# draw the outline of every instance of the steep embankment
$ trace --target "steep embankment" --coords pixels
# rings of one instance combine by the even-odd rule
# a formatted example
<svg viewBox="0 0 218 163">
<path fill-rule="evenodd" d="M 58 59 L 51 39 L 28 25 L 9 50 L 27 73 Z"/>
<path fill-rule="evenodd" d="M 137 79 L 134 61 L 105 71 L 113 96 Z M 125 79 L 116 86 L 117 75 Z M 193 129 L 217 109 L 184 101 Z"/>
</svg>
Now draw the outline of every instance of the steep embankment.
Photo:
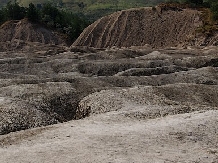
<svg viewBox="0 0 218 163">
<path fill-rule="evenodd" d="M 122 11 L 117 12 L 111 15 L 101 18 L 85 29 L 78 39 L 74 42 L 73 46 L 80 46 L 103 47 L 107 47 L 116 46 L 120 47 L 139 46 L 143 46 L 148 44 L 154 47 L 165 47 L 176 46 L 182 44 L 189 41 L 194 35 L 196 28 L 202 25 L 200 18 L 200 12 L 196 10 L 187 9 L 171 8 L 163 8 L 159 7 L 153 8 L 145 8 L 133 9 Z"/>
<path fill-rule="evenodd" d="M 5 42 L 9 42 L 9 47 L 17 47 L 23 43 L 24 42 L 37 42 L 45 44 L 61 44 L 65 42 L 56 34 L 50 30 L 43 27 L 37 24 L 34 24 L 30 22 L 26 19 L 22 19 L 24 20 L 16 21 L 8 21 L 3 24 L 0 28 L 0 42 L 5 44 Z"/>
</svg>

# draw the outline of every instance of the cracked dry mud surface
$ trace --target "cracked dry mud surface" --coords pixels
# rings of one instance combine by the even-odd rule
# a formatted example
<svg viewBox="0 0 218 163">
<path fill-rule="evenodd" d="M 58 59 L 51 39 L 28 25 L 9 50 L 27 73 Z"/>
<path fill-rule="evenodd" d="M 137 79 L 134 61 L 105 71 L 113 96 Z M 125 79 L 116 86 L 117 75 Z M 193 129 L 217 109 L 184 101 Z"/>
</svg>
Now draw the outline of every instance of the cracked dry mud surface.
<svg viewBox="0 0 218 163">
<path fill-rule="evenodd" d="M 152 49 L 148 47 L 115 48 L 101 49 L 82 47 L 73 47 L 69 48 L 57 46 L 41 45 L 35 50 L 0 52 L 0 65 L 1 69 L 0 80 L 0 159 L 2 163 L 25 162 L 121 162 L 139 162 L 170 163 L 174 162 L 195 163 L 218 163 L 218 89 L 217 85 L 218 81 L 218 47 L 184 48 Z"/>
</svg>

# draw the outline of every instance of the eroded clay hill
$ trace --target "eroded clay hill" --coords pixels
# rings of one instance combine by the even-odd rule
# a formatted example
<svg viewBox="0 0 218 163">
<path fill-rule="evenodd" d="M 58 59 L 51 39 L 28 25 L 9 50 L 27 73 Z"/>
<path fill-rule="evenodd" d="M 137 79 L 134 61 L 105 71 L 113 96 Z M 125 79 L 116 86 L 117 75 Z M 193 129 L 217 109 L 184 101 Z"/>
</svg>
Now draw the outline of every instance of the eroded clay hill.
<svg viewBox="0 0 218 163">
<path fill-rule="evenodd" d="M 1 27 L 0 25 L 0 49 L 7 50 L 11 50 L 11 48 L 18 48 L 22 46 L 28 42 L 37 42 L 45 44 L 63 44 L 64 42 L 62 38 L 50 30 L 45 28 L 45 27 L 30 22 L 26 19 L 25 19 L 18 21 L 14 20 L 5 22 Z"/>
<path fill-rule="evenodd" d="M 147 44 L 151 45 L 153 47 L 167 47 L 180 45 L 184 45 L 185 42 L 188 42 L 194 37 L 195 31 L 198 27 L 202 25 L 200 18 L 200 12 L 196 10 L 186 9 L 180 9 L 176 8 L 172 9 L 163 9 L 159 7 L 153 8 L 145 8 L 133 9 L 122 11 L 117 12 L 113 14 L 102 18 L 98 20 L 85 29 L 78 39 L 75 41 L 73 45 L 97 47 L 99 48 L 116 46 L 120 47 L 139 46 L 143 46 Z"/>
</svg>

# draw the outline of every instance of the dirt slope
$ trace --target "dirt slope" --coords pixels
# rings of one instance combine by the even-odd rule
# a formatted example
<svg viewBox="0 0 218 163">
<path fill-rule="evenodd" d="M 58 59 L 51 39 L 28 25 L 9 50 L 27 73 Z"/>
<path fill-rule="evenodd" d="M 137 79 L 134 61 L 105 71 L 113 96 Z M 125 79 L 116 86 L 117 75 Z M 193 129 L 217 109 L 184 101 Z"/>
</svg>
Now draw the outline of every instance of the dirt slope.
<svg viewBox="0 0 218 163">
<path fill-rule="evenodd" d="M 102 18 L 98 20 L 85 29 L 78 39 L 73 43 L 73 46 L 80 46 L 103 47 L 107 47 L 116 46 L 120 47 L 139 46 L 144 46 L 146 43 L 154 47 L 165 47 L 176 46 L 185 42 L 189 41 L 190 38 L 193 37 L 195 31 L 197 27 L 201 26 L 202 22 L 201 22 L 199 17 L 200 13 L 196 10 L 186 9 L 162 9 L 159 7 L 154 8 L 143 8 L 133 9 L 117 12 L 111 15 Z"/>
<path fill-rule="evenodd" d="M 28 19 L 22 19 L 24 20 L 16 21 L 9 21 L 4 23 L 0 28 L 0 42 L 5 43 L 5 42 L 9 42 L 11 47 L 17 47 L 25 42 L 37 42 L 45 44 L 63 44 L 64 42 L 59 36 L 50 30 L 47 29 L 37 24 L 32 23 L 27 20 Z"/>
</svg>

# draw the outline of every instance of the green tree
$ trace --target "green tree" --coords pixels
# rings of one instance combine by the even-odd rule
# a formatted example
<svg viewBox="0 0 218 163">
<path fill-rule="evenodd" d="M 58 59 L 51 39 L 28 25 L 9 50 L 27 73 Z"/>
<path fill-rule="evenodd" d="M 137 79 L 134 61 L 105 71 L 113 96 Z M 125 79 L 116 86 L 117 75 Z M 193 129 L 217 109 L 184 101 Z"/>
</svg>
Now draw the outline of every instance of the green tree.
<svg viewBox="0 0 218 163">
<path fill-rule="evenodd" d="M 50 21 L 51 22 L 47 22 L 49 23 L 54 22 L 51 24 L 55 25 L 56 24 L 56 20 L 58 16 L 59 18 L 61 14 L 60 15 L 60 11 L 55 7 L 51 5 L 53 4 L 47 3 L 49 4 L 46 4 L 43 6 L 42 11 L 41 10 L 43 16 L 49 17 Z"/>
<path fill-rule="evenodd" d="M 213 18 L 214 20 L 218 20 L 218 1 L 216 0 L 209 0 L 208 3 L 210 4 L 210 8 L 213 14 Z"/>
<path fill-rule="evenodd" d="M 30 3 L 28 9 L 27 10 L 27 14 L 26 15 L 28 19 L 29 20 L 34 22 L 38 22 L 40 19 L 40 15 L 38 10 L 33 3 Z"/>
<path fill-rule="evenodd" d="M 202 0 L 176 0 L 181 3 L 193 4 L 198 6 L 203 4 L 205 2 Z"/>
<path fill-rule="evenodd" d="M 6 7 L 5 10 L 5 16 L 6 16 L 8 20 L 19 20 L 24 18 L 26 14 L 26 9 L 24 7 L 20 7 L 19 5 L 15 0 L 15 3 L 8 2 Z"/>
<path fill-rule="evenodd" d="M 65 11 L 61 11 L 59 10 L 51 4 L 45 4 L 41 9 L 37 9 L 37 7 L 32 3 L 30 3 L 28 8 L 21 7 L 17 2 L 13 3 L 9 2 L 6 7 L 1 9 L 0 12 L 0 24 L 1 24 L 8 20 L 19 20 L 25 17 L 29 20 L 34 22 L 38 22 L 42 23 L 48 27 L 50 27 L 57 30 L 62 33 L 67 34 L 66 35 L 70 42 L 74 41 L 80 34 L 83 30 L 83 29 L 89 25 L 89 23 L 84 17 L 69 13 Z"/>
<path fill-rule="evenodd" d="M 203 0 L 189 0 L 191 4 L 192 3 L 198 5 L 202 5 L 203 4 Z"/>
</svg>

